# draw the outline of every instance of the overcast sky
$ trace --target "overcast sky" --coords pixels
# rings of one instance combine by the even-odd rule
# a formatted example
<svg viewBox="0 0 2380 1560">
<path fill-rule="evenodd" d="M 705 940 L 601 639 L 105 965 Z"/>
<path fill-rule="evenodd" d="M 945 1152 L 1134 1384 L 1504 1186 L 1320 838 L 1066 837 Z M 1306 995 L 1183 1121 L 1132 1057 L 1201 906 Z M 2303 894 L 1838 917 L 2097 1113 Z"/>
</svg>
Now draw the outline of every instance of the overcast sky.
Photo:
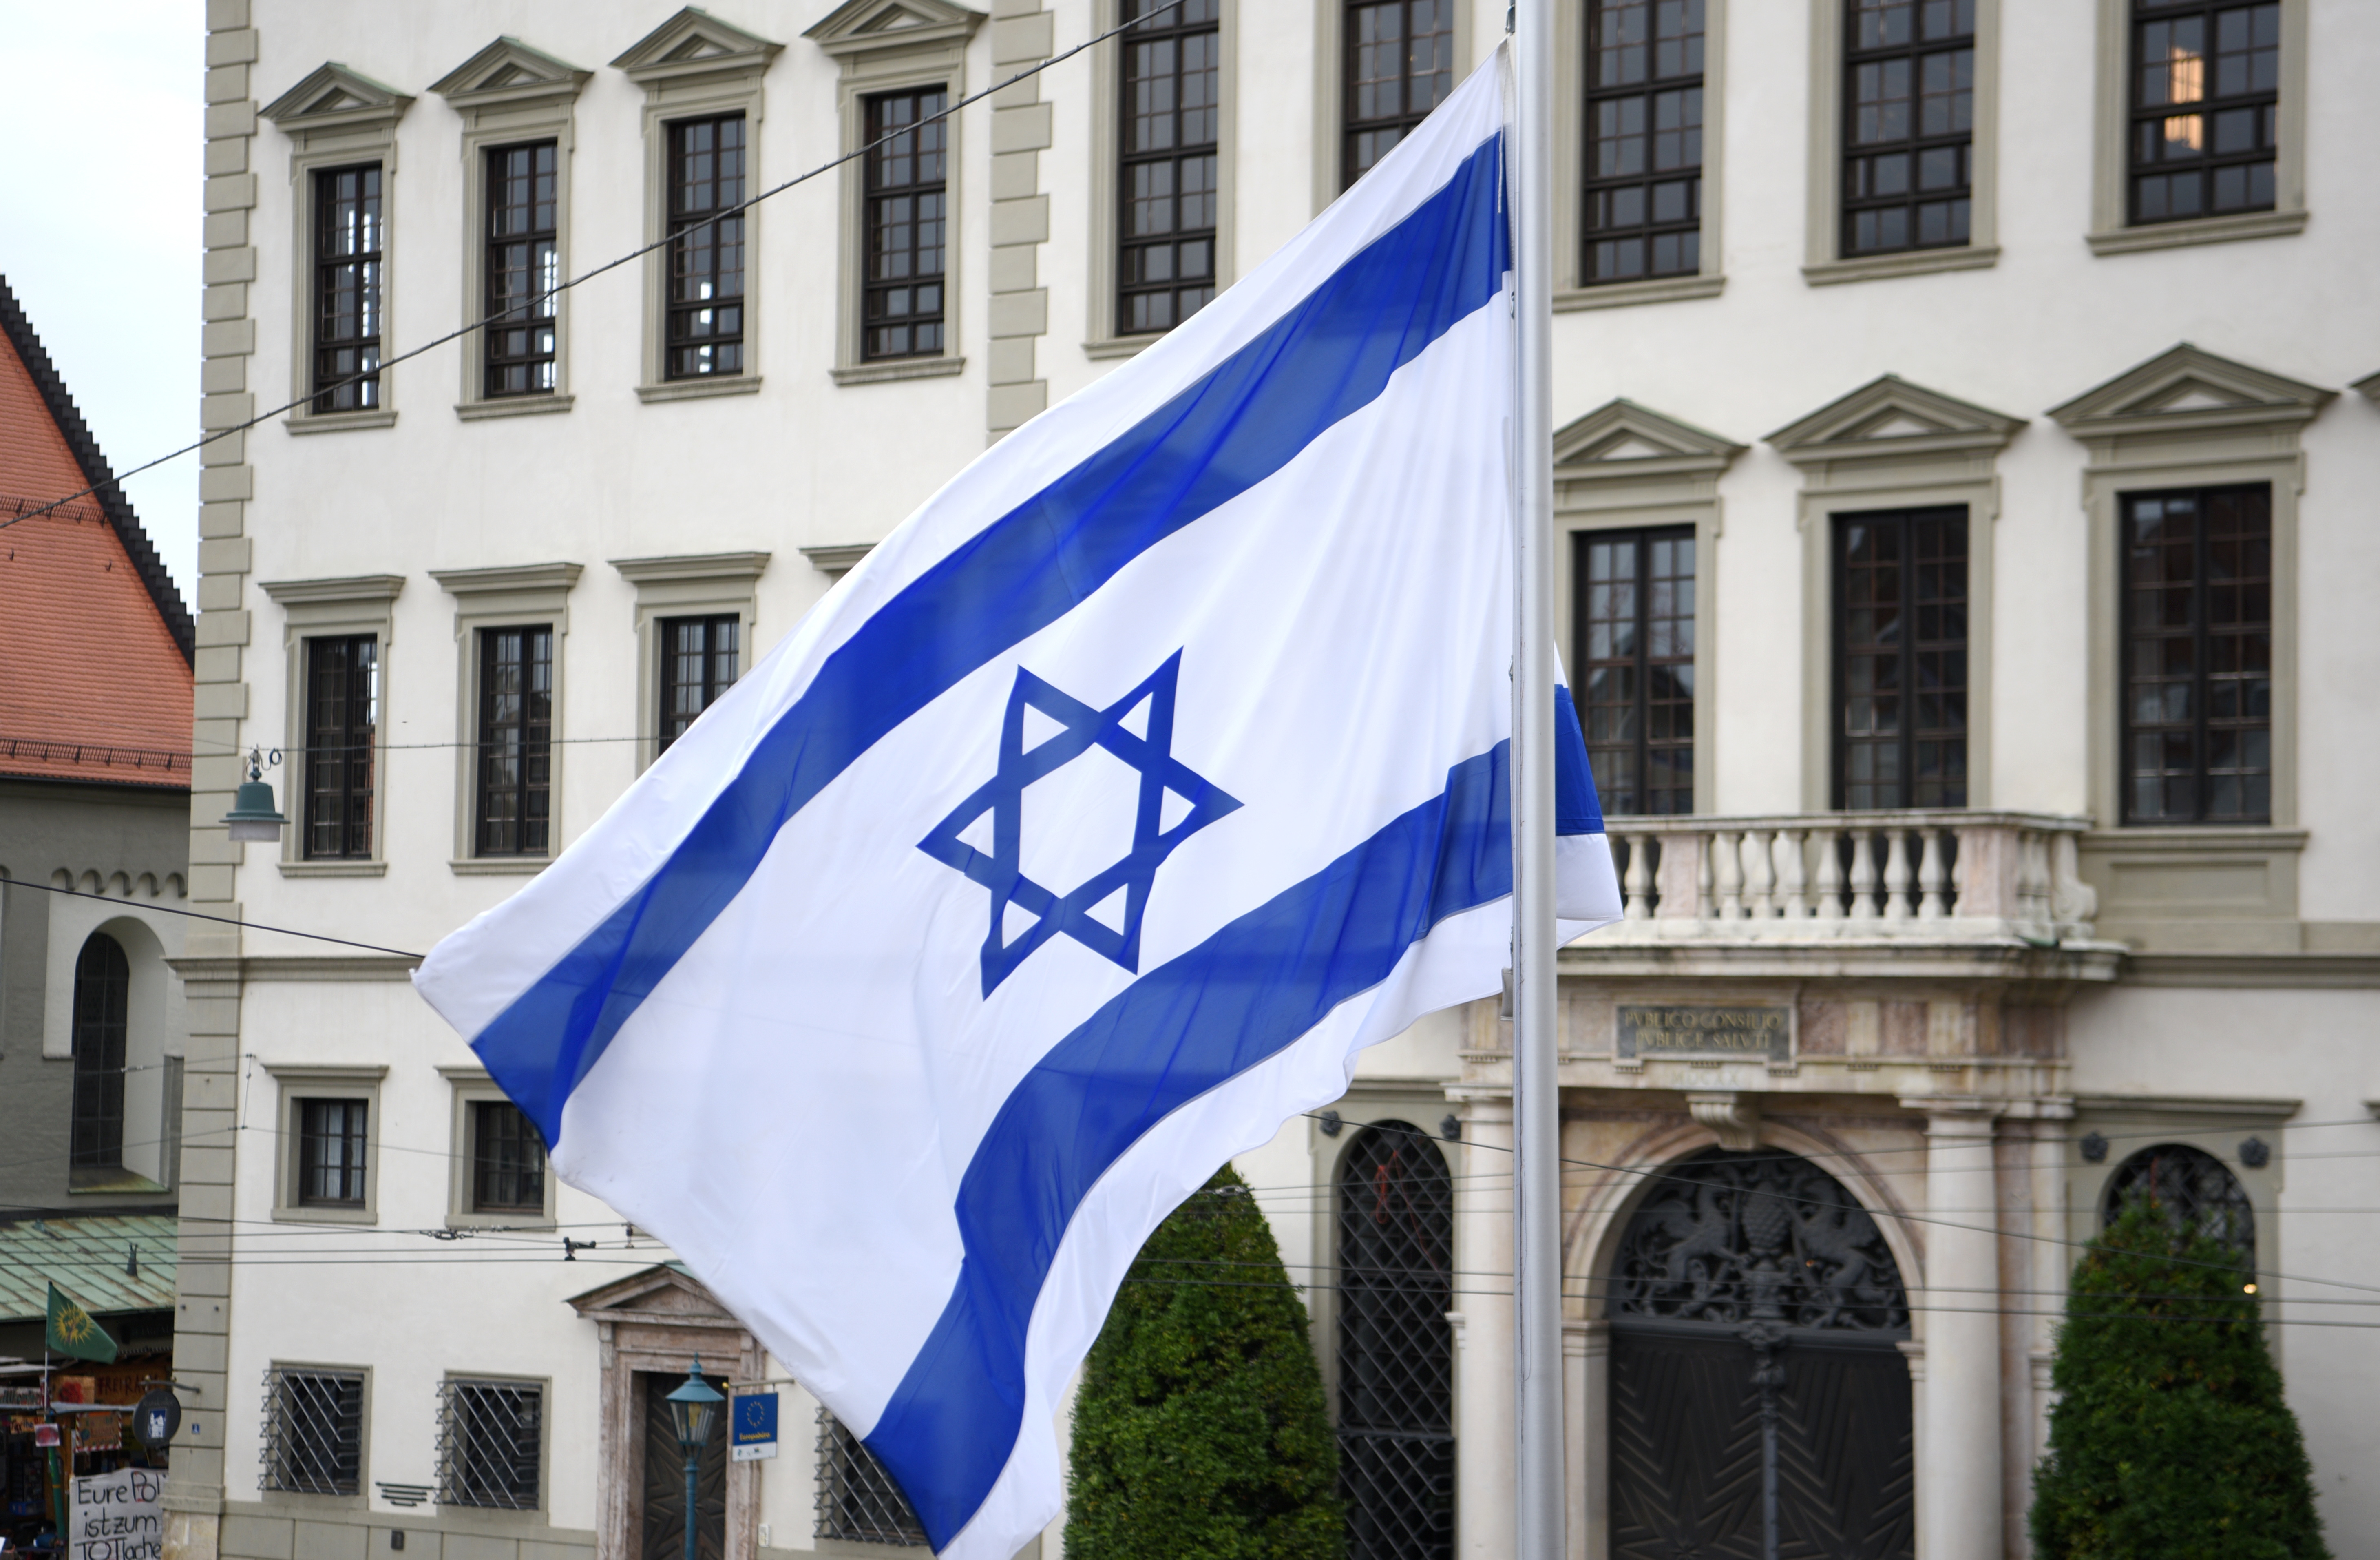
<svg viewBox="0 0 2380 1560">
<path fill-rule="evenodd" d="M 9 85 L 0 95 L 0 267 L 115 470 L 120 473 L 197 437 L 200 305 L 203 0 L 105 0 L 66 7 L 26 0 L 0 0 Z M 125 483 L 126 492 L 188 603 L 195 606 L 197 457 L 188 455 Z"/>
</svg>

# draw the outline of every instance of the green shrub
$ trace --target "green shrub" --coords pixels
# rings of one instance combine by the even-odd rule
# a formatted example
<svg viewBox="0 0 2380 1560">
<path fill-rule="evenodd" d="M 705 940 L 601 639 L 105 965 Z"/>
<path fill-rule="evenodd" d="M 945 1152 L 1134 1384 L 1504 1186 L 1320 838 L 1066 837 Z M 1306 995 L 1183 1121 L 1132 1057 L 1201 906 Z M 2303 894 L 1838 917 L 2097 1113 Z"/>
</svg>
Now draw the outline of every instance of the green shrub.
<svg viewBox="0 0 2380 1560">
<path fill-rule="evenodd" d="M 1335 1449 L 1303 1305 L 1288 1283 L 1269 1226 L 1241 1179 L 1228 1165 L 1169 1218 L 1144 1246 L 1087 1361 L 1075 1408 L 1065 1546 L 1069 1560 L 1337 1560 L 1344 1548 Z"/>
<path fill-rule="evenodd" d="M 2036 1474 L 2031 1526 L 2039 1560 L 2327 1560 L 2301 1433 L 2270 1356 L 2250 1274 L 2231 1249 L 2192 1228 L 2180 1228 L 2145 1199 L 2127 1210 L 2087 1250 L 2075 1273 L 2053 1368 L 2060 1398 L 2051 1416 L 2049 1452 Z"/>
</svg>

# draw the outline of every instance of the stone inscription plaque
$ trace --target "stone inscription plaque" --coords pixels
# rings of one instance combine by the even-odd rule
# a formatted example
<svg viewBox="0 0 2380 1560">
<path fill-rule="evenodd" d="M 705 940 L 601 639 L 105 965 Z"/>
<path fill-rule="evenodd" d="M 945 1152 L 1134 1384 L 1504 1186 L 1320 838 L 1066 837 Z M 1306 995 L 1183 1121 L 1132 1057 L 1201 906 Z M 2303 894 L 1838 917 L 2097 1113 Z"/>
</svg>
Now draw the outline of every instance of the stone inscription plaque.
<svg viewBox="0 0 2380 1560">
<path fill-rule="evenodd" d="M 1660 1056 L 1730 1057 L 1784 1064 L 1792 1061 L 1791 1009 L 1783 1005 L 1621 1005 L 1617 1007 L 1617 1058 L 1623 1059 Z"/>
</svg>

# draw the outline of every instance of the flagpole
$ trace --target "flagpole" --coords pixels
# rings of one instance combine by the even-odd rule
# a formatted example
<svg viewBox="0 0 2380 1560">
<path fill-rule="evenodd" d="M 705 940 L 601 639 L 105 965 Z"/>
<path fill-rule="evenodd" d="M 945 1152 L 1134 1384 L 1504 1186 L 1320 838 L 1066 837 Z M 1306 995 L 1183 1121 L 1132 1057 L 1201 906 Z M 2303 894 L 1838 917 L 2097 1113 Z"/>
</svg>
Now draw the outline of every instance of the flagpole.
<svg viewBox="0 0 2380 1560">
<path fill-rule="evenodd" d="M 1518 337 L 1514 778 L 1514 1057 L 1515 1553 L 1519 1560 L 1564 1560 L 1563 1523 L 1559 1106 L 1556 1054 L 1554 700 L 1550 445 L 1551 150 L 1550 104 L 1553 50 L 1551 0 L 1513 0 L 1514 190 Z"/>
</svg>

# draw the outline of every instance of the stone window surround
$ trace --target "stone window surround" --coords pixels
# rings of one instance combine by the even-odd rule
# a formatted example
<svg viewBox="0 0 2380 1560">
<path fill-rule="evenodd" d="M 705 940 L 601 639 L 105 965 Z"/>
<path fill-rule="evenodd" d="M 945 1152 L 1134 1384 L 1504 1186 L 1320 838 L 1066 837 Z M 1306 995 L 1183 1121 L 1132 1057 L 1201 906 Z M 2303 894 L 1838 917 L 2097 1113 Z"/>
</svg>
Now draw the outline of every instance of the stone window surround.
<svg viewBox="0 0 2380 1560">
<path fill-rule="evenodd" d="M 1342 193 L 1346 47 L 1344 18 L 1351 0 L 1317 0 L 1313 99 L 1315 117 L 1312 177 L 1312 210 L 1318 215 Z M 1475 47 L 1475 0 L 1452 0 L 1453 79 L 1458 87 L 1477 63 Z M 1583 38 L 1573 32 L 1565 48 L 1583 50 Z M 1501 8 L 1494 0 L 1484 0 L 1494 8 L 1500 36 Z M 1578 0 L 1560 0 L 1557 11 L 1572 7 Z M 1226 42 L 1225 60 L 1232 58 L 1231 45 Z M 1556 177 L 1561 166 L 1557 150 Z M 1561 210 L 1557 193 L 1557 213 Z"/>
<path fill-rule="evenodd" d="M 371 1481 L 372 1421 L 375 1404 L 373 1368 L 368 1364 L 285 1359 L 275 1357 L 267 1365 L 275 1382 L 281 1372 L 317 1372 L 361 1376 L 362 1396 L 358 1419 L 358 1493 L 351 1495 L 323 1494 L 263 1487 L 259 1490 L 257 1509 L 292 1513 L 303 1519 L 304 1514 L 337 1511 L 368 1512 Z M 259 1425 L 269 1422 L 275 1408 L 269 1389 L 260 1405 Z M 216 1417 L 228 1418 L 221 1409 Z"/>
<path fill-rule="evenodd" d="M 1834 701 L 1832 520 L 1834 515 L 1943 506 L 1963 506 L 1968 515 L 1967 809 L 1980 810 L 1991 806 L 1994 535 L 2002 500 L 1995 458 L 2024 422 L 1888 374 L 1767 437 L 1781 457 L 1803 473 L 1796 503 L 1796 524 L 1803 536 L 1803 811 L 1831 813 Z M 1910 433 L 1880 433 L 1904 421 L 1925 430 Z"/>
<path fill-rule="evenodd" d="M 2068 1237 L 2080 1244 L 2101 1234 L 2100 1206 L 2108 1179 L 2138 1151 L 2170 1142 L 2198 1149 L 2222 1163 L 2246 1191 L 2255 1217 L 2255 1270 L 2262 1274 L 2273 1272 L 2279 1259 L 2278 1199 L 2284 1186 L 2286 1123 L 2301 1110 L 2302 1102 L 2294 1099 L 2081 1095 L 2075 1099 L 2075 1118 L 2067 1125 Z M 2239 1143 L 2253 1136 L 2271 1149 L 2270 1160 L 2262 1168 L 2251 1168 L 2240 1160 Z M 2095 1164 L 2082 1158 L 2080 1140 L 2095 1129 L 2108 1140 L 2105 1159 Z"/>
<path fill-rule="evenodd" d="M 1123 37 L 1092 51 L 1089 135 L 1087 309 L 1083 350 L 1093 360 L 1131 357 L 1167 333 L 1127 335 L 1117 332 L 1117 251 L 1121 238 L 1119 168 Z M 1214 259 L 1216 290 L 1219 294 L 1234 281 L 1238 128 L 1237 64 L 1240 0 L 1218 0 L 1218 52 L 1217 217 Z M 1094 36 L 1120 25 L 1120 0 L 1095 0 Z M 1317 7 L 1324 15 L 1345 0 L 1331 0 Z M 1469 0 L 1454 0 L 1459 10 L 1467 9 Z"/>
<path fill-rule="evenodd" d="M 688 6 L 610 63 L 643 89 L 644 242 L 659 245 L 668 235 L 669 126 L 681 120 L 741 113 L 747 125 L 745 184 L 747 199 L 764 188 L 762 159 L 765 100 L 762 79 L 783 45 L 765 40 Z M 664 377 L 669 252 L 664 245 L 646 256 L 640 379 L 635 393 L 647 403 L 756 393 L 762 388 L 759 253 L 762 211 L 757 206 L 745 212 L 744 369 L 739 374 L 672 381 Z M 683 59 L 669 57 L 698 38 L 717 51 Z"/>
<path fill-rule="evenodd" d="M 556 241 L 561 274 L 570 275 L 570 217 L 576 98 L 592 74 L 508 38 L 500 38 L 427 90 L 443 96 L 463 122 L 459 144 L 463 174 L 463 297 L 471 319 L 485 313 L 487 238 L 487 152 L 493 148 L 552 140 L 556 150 Z M 462 339 L 457 417 L 464 420 L 569 411 L 574 400 L 569 391 L 569 295 L 566 291 L 555 299 L 555 390 L 550 394 L 492 397 L 485 396 L 485 331 L 473 332 Z M 527 79 L 494 87 L 472 86 L 507 66 Z"/>
<path fill-rule="evenodd" d="M 437 1502 L 442 1526 L 449 1532 L 457 1532 L 449 1523 L 457 1516 L 475 1526 L 484 1524 L 492 1532 L 508 1534 L 515 1530 L 532 1530 L 546 1542 L 555 1537 L 547 1527 L 553 1501 L 554 1465 L 552 1456 L 554 1394 L 552 1377 L 522 1375 L 504 1371 L 476 1371 L 450 1367 L 440 1376 L 441 1402 L 448 1383 L 536 1388 L 540 1397 L 539 1493 L 536 1505 L 525 1507 L 468 1505 Z M 433 1489 L 443 1476 L 445 1457 L 442 1451 L 433 1469 Z M 552 1180 L 548 1175 L 549 1199 Z"/>
<path fill-rule="evenodd" d="M 308 433 L 390 427 L 395 423 L 395 374 L 382 372 L 380 381 L 381 406 L 368 410 L 320 413 L 311 410 L 313 319 L 315 173 L 333 168 L 377 162 L 382 171 L 382 220 L 384 235 L 395 234 L 397 152 L 396 127 L 414 99 L 334 62 L 322 66 L 261 113 L 290 139 L 289 170 L 293 219 L 290 399 L 304 402 L 281 420 L 288 433 Z M 382 358 L 389 356 L 396 340 L 396 246 L 383 238 L 381 301 Z M 335 92 L 357 104 L 325 109 L 318 106 Z"/>
<path fill-rule="evenodd" d="M 274 1106 L 275 1145 L 271 1218 L 279 1223 L 370 1225 L 378 1223 L 377 1190 L 384 1121 L 381 1103 L 381 1086 L 389 1069 L 385 1065 L 268 1063 L 262 1065 L 278 1088 L 278 1098 Z M 309 1205 L 298 1203 L 296 1189 L 299 1129 L 298 1103 L 302 1099 L 361 1100 L 366 1104 L 365 1198 L 361 1209 Z"/>
<path fill-rule="evenodd" d="M 403 575 L 375 575 L 313 579 L 261 582 L 258 588 L 283 609 L 285 666 L 283 750 L 298 758 L 284 768 L 283 793 L 288 823 L 283 830 L 277 866 L 283 877 L 378 877 L 386 873 L 384 762 L 375 754 L 371 853 L 368 859 L 307 859 L 304 855 L 304 757 L 307 709 L 310 691 L 307 686 L 306 642 L 309 639 L 362 635 L 375 636 L 380 721 L 386 725 L 395 601 L 406 583 Z"/>
<path fill-rule="evenodd" d="M 1716 297 L 1724 289 L 1721 233 L 1725 117 L 1727 0 L 1706 0 L 1699 269 L 1692 274 L 1595 285 L 1585 283 L 1581 193 L 1585 182 L 1586 30 L 1587 0 L 1555 6 L 1554 156 L 1553 160 L 1555 289 L 1551 305 L 1555 312 Z"/>
<path fill-rule="evenodd" d="M 482 1103 L 509 1103 L 509 1098 L 484 1067 L 473 1065 L 441 1065 L 437 1070 L 451 1088 L 450 1171 L 445 1227 L 455 1229 L 552 1230 L 556 1225 L 556 1177 L 549 1162 L 544 1178 L 543 1209 L 539 1213 L 475 1211 L 471 1206 L 474 1140 L 472 1129 L 473 1105 Z"/>
<path fill-rule="evenodd" d="M 2126 193 L 2131 165 L 2128 152 L 2132 0 L 2096 0 L 2092 209 L 2087 241 L 2094 255 L 2105 256 L 2239 239 L 2289 236 L 2303 230 L 2310 217 L 2306 202 L 2306 140 L 2310 0 L 2281 0 L 2280 83 L 2277 113 L 2275 209 L 2129 226 Z"/>
<path fill-rule="evenodd" d="M 650 765 L 659 755 L 661 650 L 658 625 L 663 618 L 735 615 L 739 621 L 738 677 L 748 674 L 757 661 L 757 582 L 772 557 L 766 551 L 611 559 L 611 566 L 637 590 L 634 624 L 637 636 L 636 754 L 638 774 Z"/>
<path fill-rule="evenodd" d="M 1840 254 L 1845 0 L 1812 0 L 1811 60 L 1804 282 L 1815 286 L 1994 266 L 1999 255 L 1997 222 L 1998 135 L 2001 0 L 1976 0 L 1970 175 L 1970 238 L 1965 246 L 1846 258 Z"/>
<path fill-rule="evenodd" d="M 1711 636 L 1717 621 L 1717 543 L 1724 527 L 1718 480 L 1745 447 L 1621 398 L 1563 427 L 1554 437 L 1554 525 L 1562 542 L 1554 557 L 1556 625 L 1568 676 L 1579 676 L 1584 648 L 1573 641 L 1576 538 L 1602 530 L 1692 526 L 1696 549 L 1694 751 L 1695 808 L 1711 807 L 1718 721 Z M 1645 455 L 1611 453 L 1639 447 L 1654 451 Z"/>
<path fill-rule="evenodd" d="M 560 852 L 565 824 L 567 598 L 584 567 L 575 562 L 429 571 L 455 602 L 456 678 L 455 714 L 456 749 L 455 826 L 449 869 L 457 876 L 534 875 Z M 549 624 L 554 636 L 549 770 L 549 848 L 546 855 L 478 858 L 474 855 L 480 629 L 540 624 Z"/>
<path fill-rule="evenodd" d="M 940 86 L 953 104 L 965 94 L 965 50 L 985 16 L 942 0 L 850 0 L 804 33 L 841 67 L 836 90 L 837 124 L 844 152 L 855 152 L 866 142 L 866 101 L 877 94 Z M 965 247 L 961 236 L 964 114 L 951 113 L 942 121 L 946 135 L 943 349 L 937 355 L 874 361 L 864 359 L 863 297 L 868 234 L 866 224 L 867 159 L 856 158 L 839 170 L 839 225 L 834 383 L 843 386 L 955 375 L 966 363 L 960 350 Z M 908 25 L 882 27 L 883 13 L 898 10 L 917 19 Z"/>
</svg>

